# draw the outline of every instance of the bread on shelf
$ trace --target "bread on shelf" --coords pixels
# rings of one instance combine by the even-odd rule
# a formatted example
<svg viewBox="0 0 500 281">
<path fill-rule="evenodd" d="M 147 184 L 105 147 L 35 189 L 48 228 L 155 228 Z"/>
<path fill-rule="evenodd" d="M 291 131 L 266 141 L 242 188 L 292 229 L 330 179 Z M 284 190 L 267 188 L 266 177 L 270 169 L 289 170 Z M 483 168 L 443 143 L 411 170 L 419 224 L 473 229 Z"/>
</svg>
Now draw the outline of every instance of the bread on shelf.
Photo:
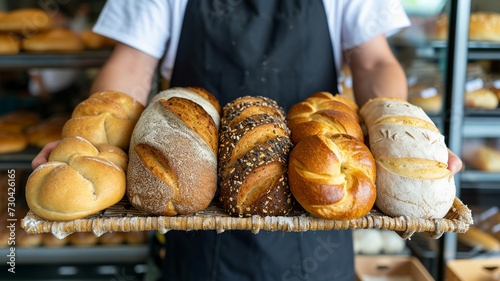
<svg viewBox="0 0 500 281">
<path fill-rule="evenodd" d="M 41 9 L 28 8 L 24 9 L 19 9 L 8 12 L 3 15 L 0 19 L 0 32 L 11 32 L 20 34 L 24 36 L 27 36 L 32 34 L 38 32 L 46 31 L 54 27 L 54 22 L 51 16 L 46 12 Z"/>
<path fill-rule="evenodd" d="M 22 49 L 27 52 L 46 53 L 73 53 L 83 51 L 85 47 L 83 42 L 79 35 L 72 31 L 68 29 L 63 28 L 59 28 L 33 35 L 24 39 L 22 42 Z"/>
<path fill-rule="evenodd" d="M 0 55 L 11 55 L 16 54 L 20 51 L 21 41 L 18 37 L 8 34 L 0 34 Z"/>
</svg>

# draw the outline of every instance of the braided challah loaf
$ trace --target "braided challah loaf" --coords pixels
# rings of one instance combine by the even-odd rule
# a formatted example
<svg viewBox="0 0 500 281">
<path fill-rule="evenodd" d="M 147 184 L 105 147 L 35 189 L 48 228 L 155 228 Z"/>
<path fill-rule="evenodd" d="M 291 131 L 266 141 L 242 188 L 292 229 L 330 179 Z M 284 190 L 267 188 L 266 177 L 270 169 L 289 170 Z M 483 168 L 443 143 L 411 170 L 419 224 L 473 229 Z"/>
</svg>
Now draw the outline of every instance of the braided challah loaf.
<svg viewBox="0 0 500 281">
<path fill-rule="evenodd" d="M 134 127 L 141 114 L 145 107 L 127 94 L 114 91 L 95 92 L 88 98 L 77 105 L 72 114 L 72 118 L 65 123 L 62 133 L 62 138 L 73 136 L 79 136 L 84 138 L 95 145 L 102 144 L 109 144 L 117 146 L 125 150 L 129 148 L 130 137 Z"/>
<path fill-rule="evenodd" d="M 199 88 L 171 88 L 156 95 L 142 114 L 133 132 L 129 152 L 130 162 L 127 175 L 127 195 L 131 203 L 140 210 L 150 213 L 161 215 L 173 215 L 194 213 L 205 209 L 214 197 L 217 186 L 217 162 L 219 114 L 220 107 L 216 99 L 208 92 Z"/>
<path fill-rule="evenodd" d="M 455 196 L 455 190 L 454 179 L 447 167 L 448 153 L 443 137 L 432 121 L 421 108 L 410 104 L 406 101 L 393 98 L 378 98 L 369 101 L 361 108 L 360 113 L 368 129 L 368 134 L 370 141 L 370 148 L 376 161 L 377 173 L 377 199 L 375 204 L 380 210 L 389 215 L 396 216 L 406 215 L 421 218 L 443 218 L 452 206 Z"/>
<path fill-rule="evenodd" d="M 363 133 L 360 126 L 357 112 L 359 107 L 352 101 L 340 95 L 335 95 L 325 92 L 318 92 L 301 102 L 291 107 L 287 114 L 288 125 L 291 131 L 291 140 L 295 145 L 304 137 L 320 134 L 347 134 L 363 142 Z"/>
<path fill-rule="evenodd" d="M 374 204 L 376 197 L 375 179 L 376 175 L 374 159 L 369 150 L 362 141 L 363 137 L 362 131 L 358 122 L 357 107 L 353 102 L 338 95 L 334 96 L 329 93 L 322 92 L 314 94 L 302 102 L 291 107 L 288 113 L 288 118 L 292 135 L 292 139 L 296 145 L 290 154 L 288 175 L 290 188 L 295 198 L 301 205 L 305 209 L 312 214 L 325 219 L 348 220 L 362 217 L 370 211 Z"/>
<path fill-rule="evenodd" d="M 287 182 L 287 157 L 292 144 L 289 138 L 289 130 L 285 122 L 283 110 L 273 100 L 263 97 L 242 97 L 224 106 L 220 139 L 219 160 L 220 200 L 224 208 L 230 215 L 239 216 L 261 215 L 265 216 L 282 215 L 288 213 L 293 205 L 291 194 Z"/>
<path fill-rule="evenodd" d="M 116 146 L 104 144 L 95 146 L 81 137 L 69 137 L 64 139 L 54 148 L 49 157 L 48 162 L 35 169 L 29 177 L 26 186 L 26 199 L 29 207 L 32 211 L 43 219 L 61 221 L 66 221 L 81 218 L 104 209 L 120 201 L 125 194 L 126 183 L 124 170 L 127 166 L 127 154 Z"/>
</svg>

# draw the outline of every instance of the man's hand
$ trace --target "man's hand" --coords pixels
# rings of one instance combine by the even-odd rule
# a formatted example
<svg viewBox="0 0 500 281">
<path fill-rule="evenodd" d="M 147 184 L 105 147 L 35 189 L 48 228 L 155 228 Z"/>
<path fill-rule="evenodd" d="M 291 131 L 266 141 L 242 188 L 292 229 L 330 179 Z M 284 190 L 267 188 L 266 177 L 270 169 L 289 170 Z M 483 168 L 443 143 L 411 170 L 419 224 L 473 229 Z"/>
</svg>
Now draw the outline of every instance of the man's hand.
<svg viewBox="0 0 500 281">
<path fill-rule="evenodd" d="M 52 142 L 51 142 L 45 145 L 35 158 L 32 161 L 31 165 L 33 169 L 35 169 L 39 166 L 47 162 L 50 154 L 51 152 L 54 148 L 60 141 L 60 140 Z"/>
<path fill-rule="evenodd" d="M 454 175 L 459 172 L 462 168 L 463 164 L 460 158 L 456 155 L 449 149 L 448 150 L 448 156 L 449 154 L 448 161 L 448 168 L 451 172 L 453 176 Z"/>
</svg>

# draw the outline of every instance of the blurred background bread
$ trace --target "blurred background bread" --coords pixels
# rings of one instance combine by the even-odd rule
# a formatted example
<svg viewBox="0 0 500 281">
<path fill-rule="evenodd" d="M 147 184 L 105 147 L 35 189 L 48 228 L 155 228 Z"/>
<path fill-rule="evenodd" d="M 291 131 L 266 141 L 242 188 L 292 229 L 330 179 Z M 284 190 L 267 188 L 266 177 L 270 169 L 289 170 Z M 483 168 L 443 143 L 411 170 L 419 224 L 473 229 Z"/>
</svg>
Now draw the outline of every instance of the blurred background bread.
<svg viewBox="0 0 500 281">
<path fill-rule="evenodd" d="M 60 52 L 66 53 L 79 52 L 83 50 L 85 46 L 81 38 L 74 32 L 68 29 L 62 28 L 58 28 L 31 36 L 27 38 L 22 41 L 22 49 L 29 52 L 41 52 L 48 53 L 55 52 L 62 53 Z"/>
</svg>

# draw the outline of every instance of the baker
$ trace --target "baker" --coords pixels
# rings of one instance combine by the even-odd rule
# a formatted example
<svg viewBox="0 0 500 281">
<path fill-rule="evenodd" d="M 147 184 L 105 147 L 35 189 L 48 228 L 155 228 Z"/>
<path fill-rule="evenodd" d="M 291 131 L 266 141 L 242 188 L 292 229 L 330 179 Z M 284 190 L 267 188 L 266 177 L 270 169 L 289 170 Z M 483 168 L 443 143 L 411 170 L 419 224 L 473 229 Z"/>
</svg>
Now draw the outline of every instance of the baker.
<svg viewBox="0 0 500 281">
<path fill-rule="evenodd" d="M 160 62 L 161 75 L 173 86 L 200 86 L 214 94 L 222 105 L 238 97 L 246 95 L 263 95 L 275 100 L 286 110 L 317 91 L 337 92 L 338 73 L 344 62 L 351 68 L 356 101 L 361 105 L 371 98 L 382 96 L 408 98 L 405 74 L 390 49 L 385 37 L 410 24 L 399 1 L 367 0 L 336 1 L 322 0 L 283 1 L 277 0 L 170 0 L 128 1 L 109 0 L 106 4 L 94 28 L 95 32 L 114 39 L 119 42 L 93 84 L 92 91 L 115 90 L 127 93 L 146 105 L 154 72 Z M 215 231 L 168 231 L 164 238 L 165 256 L 162 271 L 164 280 L 355 280 L 351 230 L 292 233 L 260 231 L 256 236 L 249 231 L 227 231 L 218 235 Z M 34 168 L 44 161 L 54 144 L 45 147 L 33 161 Z M 450 167 L 454 173 L 460 169 L 461 160 L 451 156 Z"/>
</svg>

